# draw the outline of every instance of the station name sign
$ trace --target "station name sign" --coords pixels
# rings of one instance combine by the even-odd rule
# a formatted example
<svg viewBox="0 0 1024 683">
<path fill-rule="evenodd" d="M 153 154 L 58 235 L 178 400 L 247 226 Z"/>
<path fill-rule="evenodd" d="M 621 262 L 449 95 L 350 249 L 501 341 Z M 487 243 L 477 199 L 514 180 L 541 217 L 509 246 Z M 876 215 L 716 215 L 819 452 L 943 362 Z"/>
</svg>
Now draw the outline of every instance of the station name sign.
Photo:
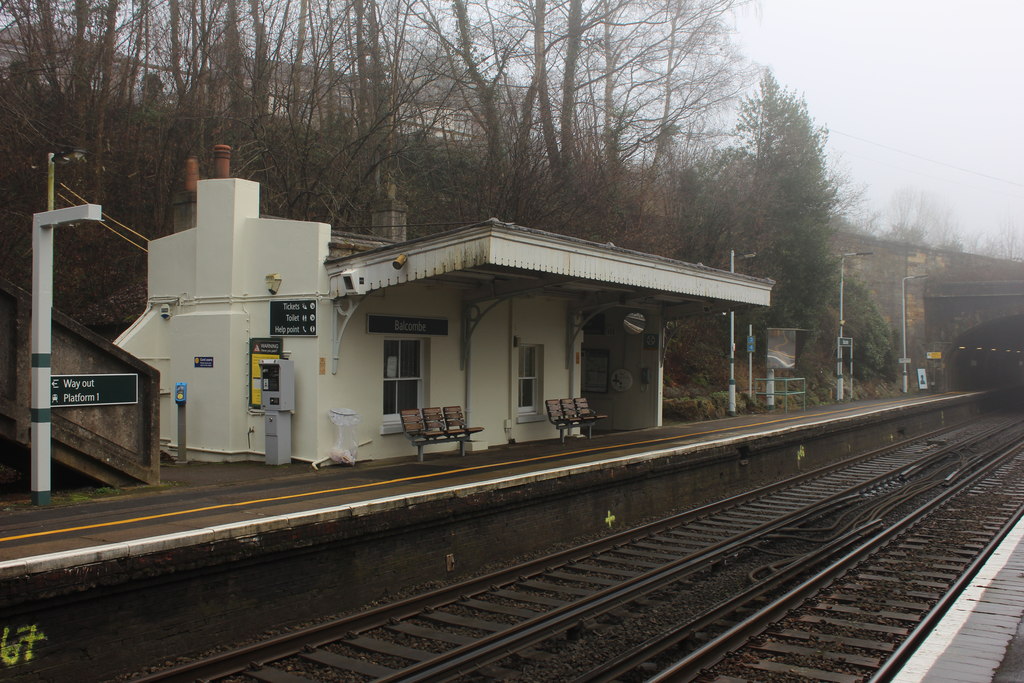
<svg viewBox="0 0 1024 683">
<path fill-rule="evenodd" d="M 271 300 L 270 305 L 270 334 L 278 336 L 317 336 L 317 309 L 316 300 Z"/>
<path fill-rule="evenodd" d="M 98 374 L 96 375 L 51 375 L 51 407 L 67 407 L 132 404 L 138 403 L 138 374 Z"/>
<path fill-rule="evenodd" d="M 444 318 L 426 318 L 401 316 L 367 315 L 368 332 L 373 333 L 421 335 L 448 335 L 448 320 Z"/>
</svg>

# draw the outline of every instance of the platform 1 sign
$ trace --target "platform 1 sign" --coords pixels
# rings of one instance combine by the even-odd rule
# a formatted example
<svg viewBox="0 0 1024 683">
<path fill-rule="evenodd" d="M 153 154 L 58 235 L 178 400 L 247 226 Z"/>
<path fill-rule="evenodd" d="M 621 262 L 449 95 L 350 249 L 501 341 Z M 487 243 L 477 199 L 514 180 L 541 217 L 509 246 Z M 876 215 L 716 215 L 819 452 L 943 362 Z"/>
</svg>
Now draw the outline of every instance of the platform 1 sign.
<svg viewBox="0 0 1024 683">
<path fill-rule="evenodd" d="M 51 375 L 51 407 L 70 407 L 133 404 L 138 403 L 138 374 L 99 374 L 95 375 Z"/>
</svg>

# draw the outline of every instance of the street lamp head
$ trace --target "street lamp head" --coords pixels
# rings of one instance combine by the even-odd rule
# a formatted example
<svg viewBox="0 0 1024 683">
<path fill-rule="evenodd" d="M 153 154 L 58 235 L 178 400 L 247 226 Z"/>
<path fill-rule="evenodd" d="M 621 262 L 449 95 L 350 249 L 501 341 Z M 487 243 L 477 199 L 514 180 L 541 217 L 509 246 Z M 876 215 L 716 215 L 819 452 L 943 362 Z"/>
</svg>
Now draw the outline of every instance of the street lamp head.
<svg viewBox="0 0 1024 683">
<path fill-rule="evenodd" d="M 872 255 L 875 253 L 871 251 L 865 251 L 861 252 L 851 252 L 842 254 L 843 257 L 864 256 Z"/>
<path fill-rule="evenodd" d="M 65 164 L 82 160 L 89 154 L 86 150 L 79 148 L 65 148 L 50 155 L 53 163 L 58 164 Z"/>
</svg>

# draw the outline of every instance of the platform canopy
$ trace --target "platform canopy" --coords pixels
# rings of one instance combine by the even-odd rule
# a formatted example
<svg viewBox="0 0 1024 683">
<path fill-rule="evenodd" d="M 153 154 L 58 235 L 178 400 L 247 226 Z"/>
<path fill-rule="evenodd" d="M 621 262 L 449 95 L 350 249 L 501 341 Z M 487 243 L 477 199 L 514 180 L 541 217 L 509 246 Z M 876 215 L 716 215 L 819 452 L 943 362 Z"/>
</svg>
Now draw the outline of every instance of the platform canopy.
<svg viewBox="0 0 1024 683">
<path fill-rule="evenodd" d="M 626 249 L 532 229 L 492 219 L 486 222 L 351 255 L 329 259 L 326 263 L 333 297 L 360 296 L 388 287 L 427 280 L 464 288 L 464 301 L 469 303 L 534 294 L 572 298 L 582 307 L 613 305 L 658 308 L 666 319 L 738 308 L 769 305 L 773 280 L 757 278 Z"/>
</svg>

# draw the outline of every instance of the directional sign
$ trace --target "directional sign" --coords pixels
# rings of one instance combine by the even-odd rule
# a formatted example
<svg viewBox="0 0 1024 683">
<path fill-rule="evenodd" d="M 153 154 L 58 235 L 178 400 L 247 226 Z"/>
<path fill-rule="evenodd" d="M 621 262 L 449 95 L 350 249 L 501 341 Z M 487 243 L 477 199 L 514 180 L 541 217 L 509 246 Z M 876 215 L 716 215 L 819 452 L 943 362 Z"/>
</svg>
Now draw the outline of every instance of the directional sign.
<svg viewBox="0 0 1024 683">
<path fill-rule="evenodd" d="M 99 374 L 97 375 L 51 375 L 51 407 L 68 407 L 128 404 L 138 404 L 138 374 Z"/>
<path fill-rule="evenodd" d="M 270 334 L 284 336 L 317 336 L 317 305 L 316 300 L 271 300 L 270 305 Z"/>
</svg>

